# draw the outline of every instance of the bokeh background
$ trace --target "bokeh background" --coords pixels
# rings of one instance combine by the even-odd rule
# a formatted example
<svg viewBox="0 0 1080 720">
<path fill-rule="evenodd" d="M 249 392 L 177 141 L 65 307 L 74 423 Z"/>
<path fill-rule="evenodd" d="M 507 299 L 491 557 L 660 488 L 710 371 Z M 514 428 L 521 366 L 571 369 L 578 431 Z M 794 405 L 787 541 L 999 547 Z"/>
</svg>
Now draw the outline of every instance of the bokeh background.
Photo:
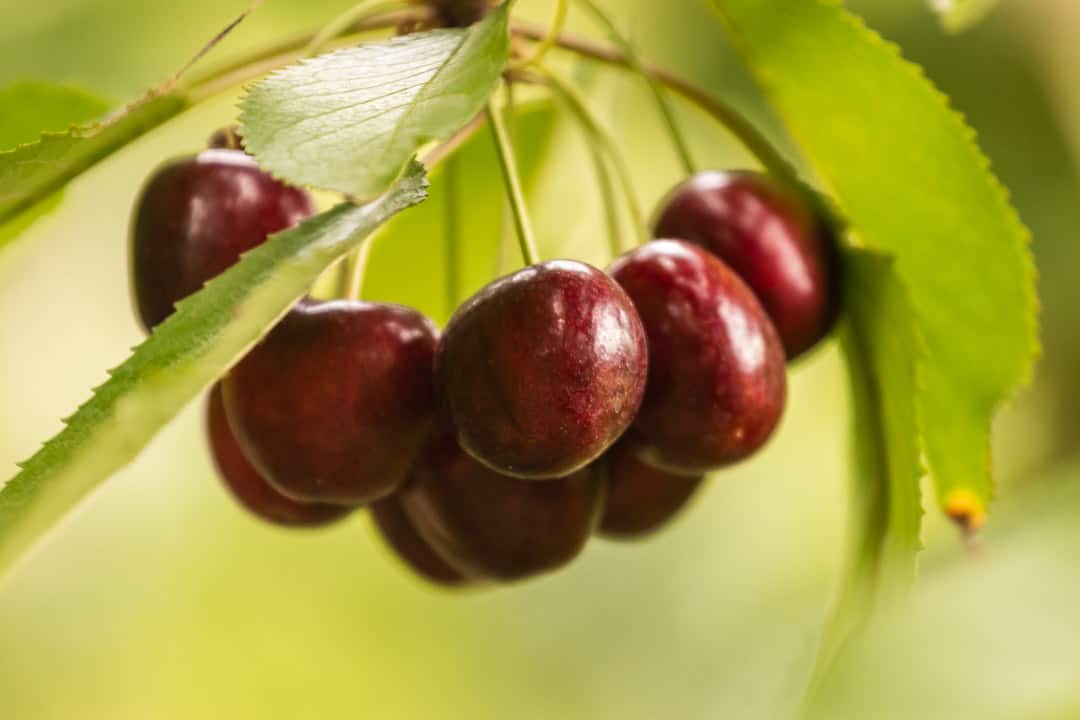
<svg viewBox="0 0 1080 720">
<path fill-rule="evenodd" d="M 668 531 L 636 545 L 596 541 L 564 572 L 513 587 L 452 595 L 415 580 L 382 545 L 364 514 L 326 531 L 296 534 L 259 524 L 239 510 L 216 482 L 202 436 L 202 403 L 196 403 L 166 429 L 139 460 L 104 486 L 28 559 L 0 592 L 0 716 L 6 719 L 243 718 L 620 718 L 784 718 L 796 707 L 844 554 L 848 400 L 844 370 L 835 347 L 826 347 L 793 369 L 790 407 L 779 434 L 761 456 L 713 477 L 695 504 Z M 995 451 L 1000 490 L 989 529 L 974 543 L 965 543 L 930 508 L 919 584 L 912 600 L 858 639 L 842 657 L 810 714 L 824 718 L 1080 718 L 1080 463 L 1077 453 L 1080 328 L 1080 181 L 1076 172 L 1080 141 L 1080 4 L 1072 0 L 1005 0 L 984 24 L 959 37 L 944 35 L 920 0 L 853 0 L 849 5 L 923 66 L 971 122 L 1031 229 L 1040 272 L 1044 353 L 1036 380 L 995 423 Z M 8 476 L 141 338 L 128 305 L 125 233 L 133 200 L 146 173 L 167 157 L 196 150 L 210 131 L 234 118 L 236 95 L 225 95 L 135 143 L 71 184 L 61 208 L 0 252 L 0 470 Z M 25 78 L 70 83 L 124 102 L 165 78 L 245 5 L 247 0 L 49 0 L 34 3 L 0 0 L 0 86 Z M 560 113 L 541 108 L 522 122 L 521 137 L 531 170 L 530 199 L 544 254 L 607 262 L 600 211 L 581 137 Z M 771 126 L 759 98 L 703 2 L 607 1 L 648 55 L 680 69 Z M 381 235 L 372 259 L 368 296 L 410 303 L 445 320 L 440 222 L 442 194 L 437 176 L 432 200 Z M 567 62 L 627 152 L 648 207 L 678 178 L 678 168 L 642 87 L 628 77 Z M 467 151 L 467 290 L 512 266 L 490 147 L 482 135 Z M 349 0 L 269 0 L 206 61 L 208 66 L 271 38 L 317 26 L 349 7 Z M 751 161 L 725 134 L 691 109 L 681 112 L 700 164 L 747 165 Z M 523 14 L 545 20 L 551 3 L 521 1 Z"/>
</svg>

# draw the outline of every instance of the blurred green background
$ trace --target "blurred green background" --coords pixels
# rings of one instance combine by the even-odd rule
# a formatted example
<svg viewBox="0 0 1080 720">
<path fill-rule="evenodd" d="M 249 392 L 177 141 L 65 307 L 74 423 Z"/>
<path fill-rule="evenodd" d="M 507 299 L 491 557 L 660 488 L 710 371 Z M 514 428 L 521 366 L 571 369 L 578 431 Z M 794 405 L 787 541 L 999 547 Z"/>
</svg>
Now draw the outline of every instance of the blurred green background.
<svg viewBox="0 0 1080 720">
<path fill-rule="evenodd" d="M 216 483 L 202 437 L 201 402 L 171 424 L 137 462 L 108 483 L 24 563 L 0 593 L 0 718 L 228 718 L 783 718 L 795 708 L 843 559 L 847 467 L 847 389 L 839 354 L 829 346 L 794 368 L 788 416 L 773 443 L 753 461 L 716 475 L 694 505 L 668 531 L 635 546 L 595 541 L 573 567 L 513 588 L 450 594 L 416 581 L 382 546 L 364 514 L 327 531 L 295 534 L 259 524 L 240 511 Z M 920 63 L 969 119 L 1032 230 L 1041 279 L 1044 356 L 1035 383 L 996 421 L 994 441 L 1000 493 L 988 531 L 977 542 L 965 544 L 930 508 L 920 583 L 913 598 L 851 645 L 811 713 L 821 718 L 1071 718 L 1080 710 L 1080 460 L 1077 456 L 1080 329 L 1078 152 L 1080 148 L 1080 5 L 1073 0 L 1005 0 L 985 23 L 960 37 L 945 36 L 920 0 L 857 0 L 848 4 Z M 196 150 L 210 132 L 234 117 L 235 94 L 204 105 L 122 151 L 69 186 L 63 206 L 0 254 L 0 467 L 8 476 L 141 338 L 128 305 L 125 232 L 135 193 L 151 168 L 170 155 Z M 25 78 L 76 84 L 123 103 L 168 76 L 248 1 L 0 0 L 0 86 Z M 558 116 L 547 134 L 536 114 L 521 130 L 533 153 L 543 141 L 549 149 L 534 169 L 529 195 L 545 254 L 607 262 L 600 211 L 581 137 Z M 643 49 L 772 124 L 703 2 L 607 1 Z M 369 296 L 411 303 L 444 320 L 438 176 L 431 201 L 382 235 L 371 262 Z M 641 86 L 623 76 L 569 64 L 623 144 L 648 207 L 678 178 L 678 168 Z M 485 135 L 469 150 L 467 290 L 517 261 L 511 251 L 501 251 L 500 193 Z M 206 61 L 209 66 L 260 42 L 324 23 L 350 5 L 351 0 L 269 0 Z M 746 165 L 750 160 L 722 131 L 687 109 L 682 114 L 701 164 Z M 522 0 L 522 13 L 545 20 L 551 4 Z"/>
</svg>

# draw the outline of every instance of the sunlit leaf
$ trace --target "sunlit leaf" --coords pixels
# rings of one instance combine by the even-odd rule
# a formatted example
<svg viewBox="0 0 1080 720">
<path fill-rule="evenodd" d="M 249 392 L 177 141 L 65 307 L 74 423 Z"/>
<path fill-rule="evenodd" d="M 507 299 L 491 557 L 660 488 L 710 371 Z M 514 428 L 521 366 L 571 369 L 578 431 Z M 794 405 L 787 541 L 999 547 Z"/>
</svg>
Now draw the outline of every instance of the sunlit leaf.
<svg viewBox="0 0 1080 720">
<path fill-rule="evenodd" d="M 926 352 L 916 399 L 926 458 L 944 509 L 959 522 L 974 528 L 983 522 L 992 493 L 989 439 L 990 420 L 996 409 L 1028 378 L 1037 349 L 1034 278 L 1027 233 L 976 144 L 970 128 L 915 65 L 837 4 L 820 0 L 712 0 L 771 102 L 846 217 L 860 243 L 895 256 L 897 272 L 907 287 Z"/>
<path fill-rule="evenodd" d="M 369 198 L 383 191 L 399 174 L 420 147 L 433 139 L 445 139 L 473 118 L 482 109 L 507 63 L 509 41 L 507 25 L 510 3 L 505 3 L 475 25 L 459 29 L 442 29 L 344 49 L 299 62 L 273 74 L 251 87 L 241 104 L 241 131 L 247 147 L 267 170 L 293 183 Z"/>
</svg>

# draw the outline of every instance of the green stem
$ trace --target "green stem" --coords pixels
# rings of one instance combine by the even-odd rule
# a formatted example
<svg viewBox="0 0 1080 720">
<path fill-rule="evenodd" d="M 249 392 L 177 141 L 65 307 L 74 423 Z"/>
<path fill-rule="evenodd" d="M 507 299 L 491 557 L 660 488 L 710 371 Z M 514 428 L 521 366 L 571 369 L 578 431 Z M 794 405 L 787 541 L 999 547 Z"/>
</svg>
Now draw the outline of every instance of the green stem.
<svg viewBox="0 0 1080 720">
<path fill-rule="evenodd" d="M 510 64 L 510 70 L 522 69 L 531 65 L 539 64 L 545 56 L 556 44 L 557 39 L 563 30 L 568 12 L 569 4 L 568 0 L 557 0 L 557 4 L 554 19 L 546 34 L 537 45 L 530 56 Z"/>
<path fill-rule="evenodd" d="M 445 189 L 444 224 L 446 299 L 447 316 L 452 315 L 457 305 L 460 295 L 461 260 L 460 255 L 461 235 L 461 196 L 459 184 L 461 177 L 459 160 L 451 155 L 446 161 L 443 180 Z"/>
<path fill-rule="evenodd" d="M 603 26 L 627 59 L 629 67 L 643 78 L 647 83 L 659 112 L 686 174 L 691 175 L 697 171 L 685 136 L 678 124 L 672 106 L 664 92 L 662 84 L 650 74 L 640 56 L 628 38 L 620 32 L 612 19 L 592 0 L 578 0 L 579 4 Z"/>
<path fill-rule="evenodd" d="M 613 164 L 621 186 L 639 244 L 643 244 L 649 240 L 649 232 L 647 223 L 635 190 L 631 171 L 617 143 L 605 129 L 590 110 L 578 90 L 545 68 L 538 68 L 542 74 L 539 80 L 556 92 L 565 102 L 587 133 L 589 141 L 600 147 Z"/>
<path fill-rule="evenodd" d="M 513 148 L 507 132 L 506 124 L 492 97 L 488 102 L 488 116 L 510 203 L 522 256 L 526 265 L 532 265 L 539 262 L 539 255 L 529 218 Z"/>
<path fill-rule="evenodd" d="M 590 154 L 593 164 L 605 214 L 610 251 L 613 257 L 618 257 L 624 251 L 619 214 L 616 201 L 614 185 L 603 155 L 599 148 L 590 143 Z"/>
<path fill-rule="evenodd" d="M 367 237 L 354 251 L 349 254 L 346 260 L 347 266 L 347 283 L 343 297 L 357 300 L 361 299 L 366 272 L 375 235 Z"/>
<path fill-rule="evenodd" d="M 642 68 L 646 74 L 711 116 L 727 128 L 758 160 L 768 171 L 790 182 L 798 182 L 797 175 L 792 167 L 766 137 L 758 131 L 753 124 L 732 107 L 711 96 L 708 91 L 679 76 L 668 70 L 649 63 L 643 63 Z M 633 65 L 627 54 L 619 50 L 576 35 L 561 33 L 556 41 L 558 47 L 613 66 L 633 70 Z M 539 25 L 515 20 L 511 31 L 520 36 L 539 41 L 546 35 L 546 29 Z"/>
<path fill-rule="evenodd" d="M 398 8 L 403 3 L 398 0 L 363 0 L 330 22 L 314 35 L 301 52 L 305 57 L 319 54 L 329 42 L 337 38 L 359 22 L 381 12 Z"/>
</svg>

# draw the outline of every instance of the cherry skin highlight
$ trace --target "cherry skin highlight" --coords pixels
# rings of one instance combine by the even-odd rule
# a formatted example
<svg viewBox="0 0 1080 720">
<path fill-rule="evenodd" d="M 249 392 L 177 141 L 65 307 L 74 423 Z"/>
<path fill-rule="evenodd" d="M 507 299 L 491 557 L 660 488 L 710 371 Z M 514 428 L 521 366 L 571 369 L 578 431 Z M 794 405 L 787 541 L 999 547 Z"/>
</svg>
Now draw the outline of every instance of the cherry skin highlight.
<svg viewBox="0 0 1080 720">
<path fill-rule="evenodd" d="M 767 175 L 750 171 L 709 171 L 696 174 L 672 190 L 661 207 L 654 227 L 657 238 L 676 238 L 704 246 L 728 264 L 751 287 L 775 324 L 790 360 L 803 354 L 828 334 L 836 319 L 840 307 L 839 274 L 835 234 L 823 212 L 818 209 L 803 188 L 792 188 Z"/>
<path fill-rule="evenodd" d="M 729 267 L 703 248 L 680 241 L 656 240 L 623 255 L 609 270 L 634 301 L 648 337 L 649 374 L 645 397 L 634 424 L 635 437 L 642 441 L 642 456 L 652 465 L 677 473 L 700 473 L 741 460 L 762 446 L 779 422 L 786 399 L 785 354 L 774 327 L 752 292 Z"/>
<path fill-rule="evenodd" d="M 380 535 L 393 552 L 419 576 L 435 584 L 451 587 L 464 585 L 469 582 L 468 578 L 445 562 L 419 534 L 402 507 L 399 494 L 395 494 L 371 504 L 372 515 Z"/>
<path fill-rule="evenodd" d="M 147 331 L 171 314 L 177 301 L 201 289 L 204 284 L 236 262 L 242 253 L 264 242 L 269 235 L 294 225 L 315 211 L 308 192 L 280 183 L 258 167 L 253 158 L 236 150 L 213 149 L 163 165 L 150 178 L 137 202 L 132 225 L 130 253 L 132 290 L 138 316 Z"/>
<path fill-rule="evenodd" d="M 560 260 L 535 265 L 493 282 L 461 306 L 451 319 L 440 342 L 436 362 L 436 376 L 442 404 L 464 450 L 497 472 L 524 478 L 544 479 L 565 476 L 587 465 L 609 447 L 631 423 L 642 399 L 648 364 L 644 330 L 628 296 L 611 278 L 593 267 L 576 261 Z"/>
<path fill-rule="evenodd" d="M 654 532 L 672 520 L 687 504 L 704 480 L 703 474 L 687 475 L 675 474 L 649 465 L 638 457 L 634 441 L 625 437 L 607 452 L 598 464 L 598 470 L 607 479 L 607 495 L 598 533 L 614 539 L 635 539 Z"/>
<path fill-rule="evenodd" d="M 220 476 L 231 493 L 239 503 L 257 517 L 274 524 L 292 527 L 316 527 L 326 525 L 342 518 L 350 512 L 349 508 L 336 505 L 297 502 L 283 495 L 270 486 L 247 460 L 229 428 L 222 400 L 221 387 L 219 382 L 212 388 L 207 401 L 206 428 L 212 455 Z"/>
<path fill-rule="evenodd" d="M 543 482 L 530 482 L 497 473 L 476 461 L 462 450 L 449 431 L 434 435 L 416 465 L 401 499 L 407 514 L 425 540 L 451 564 L 470 576 L 508 582 L 559 569 L 578 555 L 596 526 L 603 500 L 603 482 L 591 468 L 582 469 L 567 477 Z"/>
<path fill-rule="evenodd" d="M 401 484 L 428 430 L 435 411 L 432 371 L 437 329 L 417 311 L 398 305 L 341 300 L 326 302 L 308 301 L 298 304 L 224 379 L 225 403 L 231 425 L 243 450 L 262 475 L 279 491 L 298 500 L 360 505 L 390 494 Z"/>
</svg>

